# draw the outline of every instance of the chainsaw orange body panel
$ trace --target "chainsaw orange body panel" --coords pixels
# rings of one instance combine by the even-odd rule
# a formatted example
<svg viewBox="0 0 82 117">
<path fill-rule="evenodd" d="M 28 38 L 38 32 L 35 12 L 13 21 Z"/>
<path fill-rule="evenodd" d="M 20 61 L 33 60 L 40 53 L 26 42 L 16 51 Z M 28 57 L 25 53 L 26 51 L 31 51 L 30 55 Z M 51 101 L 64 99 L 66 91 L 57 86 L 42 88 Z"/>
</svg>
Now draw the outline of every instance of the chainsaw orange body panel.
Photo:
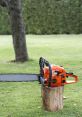
<svg viewBox="0 0 82 117">
<path fill-rule="evenodd" d="M 52 77 L 51 81 L 52 79 L 51 83 L 51 87 L 55 87 L 62 86 L 66 84 L 69 84 L 77 82 L 77 76 L 71 75 L 67 75 L 67 74 L 64 68 L 60 66 L 55 65 L 51 65 L 52 73 Z M 48 86 L 49 78 L 49 67 L 44 67 L 43 72 L 44 70 L 44 73 L 45 85 Z M 68 77 L 69 76 L 75 78 L 75 80 L 70 82 L 68 82 L 66 81 L 66 77 Z"/>
</svg>

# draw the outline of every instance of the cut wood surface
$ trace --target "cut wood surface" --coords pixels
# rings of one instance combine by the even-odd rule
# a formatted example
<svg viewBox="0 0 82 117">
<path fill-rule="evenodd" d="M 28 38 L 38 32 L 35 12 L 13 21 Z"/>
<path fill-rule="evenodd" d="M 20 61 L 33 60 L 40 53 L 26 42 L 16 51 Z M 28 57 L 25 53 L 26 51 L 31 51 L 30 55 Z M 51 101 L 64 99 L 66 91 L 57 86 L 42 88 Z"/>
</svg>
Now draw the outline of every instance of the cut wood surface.
<svg viewBox="0 0 82 117">
<path fill-rule="evenodd" d="M 53 111 L 53 112 L 63 109 L 63 88 L 65 87 L 62 86 L 53 88 L 47 87 L 42 86 L 41 93 L 42 94 L 42 98 L 43 108 L 48 111 Z"/>
</svg>

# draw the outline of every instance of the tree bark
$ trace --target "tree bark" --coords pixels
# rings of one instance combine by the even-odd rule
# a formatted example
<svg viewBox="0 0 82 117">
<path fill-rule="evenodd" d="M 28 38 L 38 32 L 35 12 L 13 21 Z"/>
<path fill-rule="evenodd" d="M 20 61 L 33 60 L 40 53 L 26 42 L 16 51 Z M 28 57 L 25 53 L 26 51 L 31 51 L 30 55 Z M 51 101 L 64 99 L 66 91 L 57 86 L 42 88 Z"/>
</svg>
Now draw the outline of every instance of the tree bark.
<svg viewBox="0 0 82 117">
<path fill-rule="evenodd" d="M 59 87 L 49 88 L 51 87 L 45 87 L 43 85 L 41 90 L 42 90 L 41 94 L 42 92 L 42 99 L 43 107 L 45 110 L 53 112 L 63 109 L 63 86 Z"/>
<path fill-rule="evenodd" d="M 9 10 L 11 22 L 12 32 L 13 38 L 13 42 L 15 53 L 15 55 L 16 61 L 20 61 L 23 62 L 28 60 L 28 55 L 26 46 L 25 31 L 23 20 L 22 16 L 21 1 L 22 0 L 11 0 L 9 3 Z"/>
<path fill-rule="evenodd" d="M 4 7 L 4 6 L 8 8 L 9 15 L 10 17 L 11 25 L 13 40 L 14 49 L 15 55 L 15 61 L 18 62 L 23 62 L 28 60 L 29 59 L 27 50 L 26 45 L 25 30 L 23 19 L 22 14 L 21 0 L 0 0 L 0 5 Z"/>
<path fill-rule="evenodd" d="M 2 7 L 6 7 L 8 2 L 8 0 L 0 0 L 0 4 Z"/>
</svg>

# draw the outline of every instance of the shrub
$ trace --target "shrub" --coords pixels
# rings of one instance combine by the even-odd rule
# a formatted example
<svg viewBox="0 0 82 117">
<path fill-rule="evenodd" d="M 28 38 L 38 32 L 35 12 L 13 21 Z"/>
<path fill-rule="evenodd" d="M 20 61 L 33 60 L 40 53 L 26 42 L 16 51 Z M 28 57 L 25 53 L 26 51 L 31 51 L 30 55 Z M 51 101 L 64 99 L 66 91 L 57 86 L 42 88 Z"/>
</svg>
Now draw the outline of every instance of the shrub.
<svg viewBox="0 0 82 117">
<path fill-rule="evenodd" d="M 25 23 L 26 31 L 26 33 L 39 34 L 63 34 L 61 33 L 70 34 L 78 34 L 82 32 L 82 5 L 79 0 L 45 0 L 24 0 L 23 3 L 23 15 Z M 0 7 L 0 34 L 11 34 L 10 24 L 7 12 L 5 11 L 7 10 Z"/>
</svg>

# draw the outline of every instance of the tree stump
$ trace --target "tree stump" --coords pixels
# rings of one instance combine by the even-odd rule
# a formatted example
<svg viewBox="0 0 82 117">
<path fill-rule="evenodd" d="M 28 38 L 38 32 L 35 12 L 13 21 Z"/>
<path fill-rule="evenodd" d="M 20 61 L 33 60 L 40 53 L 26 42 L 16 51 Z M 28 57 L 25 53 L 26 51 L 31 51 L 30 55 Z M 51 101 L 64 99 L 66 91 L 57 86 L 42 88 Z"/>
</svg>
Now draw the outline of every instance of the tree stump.
<svg viewBox="0 0 82 117">
<path fill-rule="evenodd" d="M 63 86 L 51 88 L 50 87 L 42 86 L 41 92 L 42 96 L 42 99 L 43 107 L 45 110 L 54 112 L 59 110 L 63 109 L 63 91 L 64 87 Z"/>
</svg>

